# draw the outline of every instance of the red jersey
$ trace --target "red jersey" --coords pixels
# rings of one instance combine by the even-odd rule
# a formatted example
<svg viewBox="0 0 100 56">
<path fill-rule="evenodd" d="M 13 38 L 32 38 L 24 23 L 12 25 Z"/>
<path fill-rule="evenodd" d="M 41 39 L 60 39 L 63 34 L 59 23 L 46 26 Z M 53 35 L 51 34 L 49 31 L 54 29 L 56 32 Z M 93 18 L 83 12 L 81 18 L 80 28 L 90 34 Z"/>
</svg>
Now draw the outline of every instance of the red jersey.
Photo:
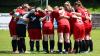
<svg viewBox="0 0 100 56">
<path fill-rule="evenodd" d="M 74 39 L 83 39 L 85 35 L 84 36 L 85 32 L 84 24 L 82 20 L 83 19 L 74 18 L 70 18 L 71 22 L 73 25 L 72 24 L 73 30 L 73 32 L 72 30 L 74 37 Z M 73 14 L 72 13 L 72 15 L 73 15 Z"/>
<path fill-rule="evenodd" d="M 21 15 L 25 14 L 26 11 L 23 9 L 18 9 L 15 11 L 20 13 L 18 14 L 23 14 Z"/>
<path fill-rule="evenodd" d="M 43 34 L 54 34 L 54 24 L 53 26 L 54 18 L 52 17 L 52 13 L 46 13 L 43 21 L 41 22 L 43 22 L 42 29 Z"/>
<path fill-rule="evenodd" d="M 53 15 L 56 19 L 58 23 L 58 25 L 64 25 L 69 24 L 69 22 L 67 18 L 61 17 L 60 16 L 62 15 L 69 16 L 69 13 L 65 11 L 59 11 L 61 10 L 57 11 L 54 11 L 53 14 L 55 15 Z"/>
<path fill-rule="evenodd" d="M 93 26 L 92 25 L 91 20 L 86 18 L 87 16 L 90 17 L 90 14 L 86 8 L 78 8 L 78 13 L 79 11 L 82 15 L 82 19 L 86 26 L 85 27 Z"/>
<path fill-rule="evenodd" d="M 45 19 L 43 21 L 43 26 L 53 26 L 54 19 L 51 14 L 50 12 L 50 14 L 46 14 L 45 17 Z"/>
<path fill-rule="evenodd" d="M 78 12 L 82 14 L 82 20 L 85 21 L 86 20 L 86 16 L 90 16 L 90 14 L 86 8 L 84 8 L 79 7 L 77 8 L 77 12 Z"/>
<path fill-rule="evenodd" d="M 58 32 L 61 33 L 61 32 L 65 33 L 69 33 L 70 31 L 70 25 L 68 19 L 62 16 L 69 16 L 69 13 L 65 11 L 62 11 L 58 10 L 60 11 L 55 11 L 52 13 L 54 18 L 57 20 L 58 26 Z"/>
<path fill-rule="evenodd" d="M 70 18 L 71 24 L 75 25 L 73 24 L 78 23 L 78 25 L 84 24 L 82 20 L 83 19 L 73 18 L 72 17 Z M 70 13 L 71 17 L 72 16 L 74 15 Z"/>
</svg>

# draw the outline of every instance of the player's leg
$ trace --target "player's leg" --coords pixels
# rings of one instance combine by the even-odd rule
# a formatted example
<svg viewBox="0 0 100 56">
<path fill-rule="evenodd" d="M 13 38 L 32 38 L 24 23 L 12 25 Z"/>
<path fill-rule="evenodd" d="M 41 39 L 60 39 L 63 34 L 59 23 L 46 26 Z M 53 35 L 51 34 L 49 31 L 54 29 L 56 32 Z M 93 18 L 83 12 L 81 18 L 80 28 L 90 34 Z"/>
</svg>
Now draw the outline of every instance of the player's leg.
<svg viewBox="0 0 100 56">
<path fill-rule="evenodd" d="M 19 53 L 23 53 L 21 43 L 19 36 L 17 39 L 18 41 L 18 49 Z"/>
<path fill-rule="evenodd" d="M 86 44 L 84 40 L 80 40 L 79 43 L 80 47 L 80 51 L 78 52 L 83 53 L 86 51 Z"/>
<path fill-rule="evenodd" d="M 75 28 L 71 27 L 70 26 L 70 37 L 71 37 L 73 33 L 73 29 Z M 72 43 L 70 38 L 70 49 L 72 52 Z M 69 25 L 71 26 L 71 24 Z"/>
<path fill-rule="evenodd" d="M 93 42 L 90 36 L 91 35 L 86 35 L 86 40 L 85 40 L 87 45 L 86 49 L 88 52 L 88 48 L 90 48 L 90 52 L 93 51 Z"/>
<path fill-rule="evenodd" d="M 91 37 L 92 26 L 92 22 L 90 22 L 90 27 L 89 36 L 90 36 L 89 40 L 90 52 L 93 51 L 93 41 Z"/>
<path fill-rule="evenodd" d="M 22 24 L 19 24 L 18 31 L 18 36 L 20 39 L 20 41 L 22 52 L 26 52 L 26 46 L 25 42 L 26 32 L 26 25 Z"/>
<path fill-rule="evenodd" d="M 74 46 L 73 53 L 79 53 L 79 50 L 78 52 L 79 48 L 79 40 L 78 39 L 74 39 Z"/>
<path fill-rule="evenodd" d="M 26 38 L 22 37 L 20 39 L 23 52 L 26 52 L 26 48 L 25 39 Z"/>
<path fill-rule="evenodd" d="M 46 40 L 45 42 L 45 37 L 46 37 L 48 36 L 43 35 L 47 33 L 47 30 L 44 26 L 42 29 L 43 38 L 42 43 L 43 51 L 46 51 L 45 46 Z"/>
<path fill-rule="evenodd" d="M 30 46 L 30 50 L 31 52 L 34 51 L 34 45 L 33 34 L 33 29 L 28 29 L 28 33 L 30 41 L 29 42 Z"/>
<path fill-rule="evenodd" d="M 22 42 L 20 39 L 22 34 L 21 28 L 22 29 L 20 24 L 17 24 L 16 29 L 17 36 L 18 38 L 17 37 L 18 43 L 18 49 L 19 53 L 23 53 L 21 41 Z"/>
<path fill-rule="evenodd" d="M 39 53 L 40 47 L 40 40 L 36 40 L 36 51 L 38 51 Z"/>
<path fill-rule="evenodd" d="M 72 43 L 70 39 L 70 42 L 69 51 L 72 52 Z M 64 51 L 65 53 L 66 45 L 66 41 L 64 41 Z"/>
<path fill-rule="evenodd" d="M 13 53 L 16 53 L 17 51 L 17 47 L 18 47 L 17 43 L 17 39 L 16 28 L 16 23 L 12 21 L 10 21 L 9 26 L 9 30 L 11 38 L 12 36 L 12 41 L 11 41 Z M 12 17 L 12 19 L 13 19 L 13 18 Z"/>
<path fill-rule="evenodd" d="M 36 41 L 36 51 L 39 51 L 40 49 L 40 43 L 39 42 L 42 37 L 41 33 L 41 29 L 36 29 L 32 28 L 34 29 L 29 29 L 28 31 L 30 39 L 30 51 L 33 51 L 34 49 L 34 41 Z"/>
<path fill-rule="evenodd" d="M 31 52 L 34 51 L 34 40 L 32 39 L 31 38 L 29 42 L 30 46 L 30 50 Z"/>
<path fill-rule="evenodd" d="M 80 37 L 79 35 L 80 40 L 79 45 L 80 43 L 80 52 L 82 52 L 82 53 L 86 51 L 86 47 L 85 38 L 85 30 L 84 25 L 82 26 L 81 24 L 82 27 L 80 31 L 79 32 Z"/>
<path fill-rule="evenodd" d="M 22 53 L 26 51 L 25 39 L 26 38 L 20 37 L 18 37 L 18 49 L 19 53 Z"/>
<path fill-rule="evenodd" d="M 86 48 L 87 52 L 90 47 L 90 51 L 93 51 L 93 42 L 91 38 L 91 34 L 90 36 L 92 29 L 92 22 L 90 20 L 86 20 L 85 23 L 85 39 L 87 46 L 86 44 L 87 47 Z"/>
<path fill-rule="evenodd" d="M 48 35 L 46 34 L 43 35 L 44 46 L 45 52 L 49 53 L 47 52 L 49 52 L 48 47 Z"/>
<path fill-rule="evenodd" d="M 85 34 L 85 38 L 86 46 L 86 51 L 88 51 L 89 45 L 89 35 Z"/>
<path fill-rule="evenodd" d="M 90 35 L 92 28 L 92 27 L 91 24 L 88 25 L 91 26 L 91 27 L 86 28 L 85 35 L 85 40 L 87 45 L 86 49 L 88 52 L 88 48 L 90 48 L 90 52 L 93 51 L 93 42 Z"/>
<path fill-rule="evenodd" d="M 61 32 L 62 33 L 58 33 L 58 52 L 61 53 L 62 53 L 62 49 L 63 39 L 63 33 Z"/>
<path fill-rule="evenodd" d="M 50 42 L 50 52 L 53 53 L 54 51 L 54 43 L 55 45 L 54 40 L 54 34 L 49 34 Z"/>
<path fill-rule="evenodd" d="M 93 50 L 93 42 L 91 38 L 89 41 L 90 52 L 94 51 Z"/>
<path fill-rule="evenodd" d="M 25 41 L 26 33 L 26 25 L 23 25 L 22 28 L 23 29 L 22 32 L 22 37 L 20 39 L 22 42 L 21 41 L 22 45 L 23 52 L 26 52 L 26 45 Z"/>
<path fill-rule="evenodd" d="M 45 41 L 43 39 L 42 42 L 43 51 L 45 51 Z"/>
<path fill-rule="evenodd" d="M 34 39 L 35 41 L 36 39 L 36 51 L 40 51 L 40 41 L 42 38 L 41 29 L 35 29 L 34 34 L 33 32 L 34 36 L 33 35 Z M 37 32 L 37 33 L 36 34 L 36 32 Z"/>
<path fill-rule="evenodd" d="M 73 31 L 74 41 L 74 47 L 73 52 L 75 53 L 79 53 L 79 30 L 76 26 L 75 24 Z"/>
<path fill-rule="evenodd" d="M 64 38 L 65 46 L 64 44 L 65 48 L 65 53 L 71 52 L 70 51 L 70 33 L 64 33 Z"/>
<path fill-rule="evenodd" d="M 13 52 L 14 54 L 17 50 L 17 45 L 18 47 L 17 42 L 17 37 L 18 36 L 14 35 L 12 37 L 12 43 L 11 41 L 12 45 Z"/>
</svg>

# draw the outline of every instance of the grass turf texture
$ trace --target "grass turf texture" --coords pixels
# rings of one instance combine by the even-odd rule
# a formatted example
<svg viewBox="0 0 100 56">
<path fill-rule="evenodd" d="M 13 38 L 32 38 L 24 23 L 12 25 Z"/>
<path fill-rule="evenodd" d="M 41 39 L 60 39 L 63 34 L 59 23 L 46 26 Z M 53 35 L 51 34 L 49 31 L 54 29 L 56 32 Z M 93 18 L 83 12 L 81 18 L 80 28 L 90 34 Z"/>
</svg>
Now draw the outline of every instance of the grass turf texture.
<svg viewBox="0 0 100 56">
<path fill-rule="evenodd" d="M 9 34 L 9 31 L 7 30 L 0 30 L 0 56 L 42 56 L 46 55 L 47 56 L 47 55 L 50 56 L 67 56 L 65 55 L 70 56 L 100 56 L 100 35 L 99 37 L 100 33 L 100 30 L 92 30 L 92 35 L 91 33 L 92 37 L 92 38 L 94 42 L 94 51 L 90 53 L 84 54 L 45 54 L 42 50 L 42 41 L 41 44 L 40 52 L 36 52 L 35 50 L 32 54 L 13 54 L 11 53 L 12 49 L 11 44 L 11 38 Z M 55 50 L 57 50 L 57 39 L 58 41 L 57 37 L 58 38 L 57 36 L 56 29 L 55 32 Z M 29 49 L 29 39 L 30 38 L 26 37 L 26 45 L 28 51 Z M 73 37 L 71 37 L 72 41 L 73 44 Z M 35 49 L 36 49 L 36 48 L 35 47 Z"/>
</svg>

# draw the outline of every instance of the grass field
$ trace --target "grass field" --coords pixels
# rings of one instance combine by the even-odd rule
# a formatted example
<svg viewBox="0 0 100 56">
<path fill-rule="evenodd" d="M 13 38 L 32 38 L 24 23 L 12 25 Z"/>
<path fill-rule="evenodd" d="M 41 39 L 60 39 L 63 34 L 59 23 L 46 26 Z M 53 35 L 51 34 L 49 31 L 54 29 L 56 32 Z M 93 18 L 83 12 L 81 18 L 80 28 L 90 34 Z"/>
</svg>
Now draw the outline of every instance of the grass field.
<svg viewBox="0 0 100 56">
<path fill-rule="evenodd" d="M 41 52 L 37 53 L 39 52 L 35 52 L 31 54 L 12 54 L 11 51 L 12 50 L 11 45 L 11 37 L 9 35 L 9 31 L 7 30 L 0 30 L 0 56 L 45 56 L 43 55 L 50 56 L 100 56 L 100 30 L 92 30 L 92 35 L 91 33 L 92 37 L 92 38 L 94 42 L 94 51 L 90 53 L 84 54 L 44 54 L 42 51 L 42 44 L 41 47 Z M 29 40 L 27 36 L 26 38 L 26 45 L 28 51 L 29 49 Z M 56 34 L 55 35 L 55 42 L 56 40 L 55 46 L 55 50 L 57 50 L 57 34 Z M 72 36 L 71 39 L 73 40 Z M 56 33 L 56 30 L 55 32 Z"/>
</svg>

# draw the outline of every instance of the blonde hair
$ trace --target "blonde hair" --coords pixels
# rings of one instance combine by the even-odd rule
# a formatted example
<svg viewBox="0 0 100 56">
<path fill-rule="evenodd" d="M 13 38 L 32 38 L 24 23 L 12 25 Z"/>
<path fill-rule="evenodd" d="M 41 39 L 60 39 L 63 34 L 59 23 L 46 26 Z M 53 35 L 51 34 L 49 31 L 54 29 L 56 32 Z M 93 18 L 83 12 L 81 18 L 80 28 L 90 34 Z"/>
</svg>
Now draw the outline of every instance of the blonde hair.
<svg viewBox="0 0 100 56">
<path fill-rule="evenodd" d="M 49 11 L 53 11 L 53 8 L 49 5 L 45 8 Z"/>
<path fill-rule="evenodd" d="M 68 1 L 63 4 L 67 5 L 65 4 L 70 4 L 70 2 Z"/>
</svg>

